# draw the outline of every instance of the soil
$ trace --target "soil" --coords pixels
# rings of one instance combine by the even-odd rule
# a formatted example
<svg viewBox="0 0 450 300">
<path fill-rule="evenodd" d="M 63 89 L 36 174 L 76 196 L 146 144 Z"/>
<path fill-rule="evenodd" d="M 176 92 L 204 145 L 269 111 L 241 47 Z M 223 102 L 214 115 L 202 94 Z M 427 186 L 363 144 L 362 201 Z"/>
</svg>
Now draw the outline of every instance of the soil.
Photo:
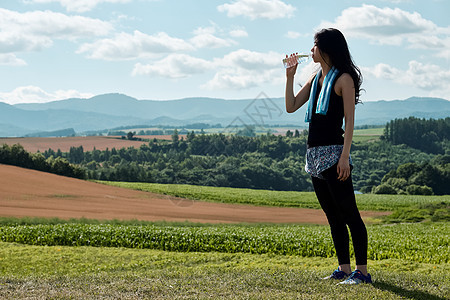
<svg viewBox="0 0 450 300">
<path fill-rule="evenodd" d="M 208 223 L 301 223 L 326 224 L 326 218 L 321 210 L 293 208 L 262 207 L 203 202 L 109 186 L 77 179 L 11 166 L 0 164 L 0 216 L 7 217 L 43 217 L 48 218 L 57 217 L 62 219 L 81 218 L 104 220 L 118 219 L 116 220 L 175 221 L 186 221 Z M 379 212 L 361 212 L 363 218 L 384 214 Z"/>
<path fill-rule="evenodd" d="M 113 136 L 89 136 L 85 137 L 37 137 L 15 138 L 0 138 L 0 145 L 5 144 L 11 145 L 15 144 L 19 144 L 23 146 L 25 150 L 34 153 L 38 151 L 43 152 L 49 149 L 56 151 L 59 149 L 63 152 L 69 152 L 70 148 L 82 146 L 84 151 L 92 151 L 94 147 L 98 150 L 106 150 L 106 148 L 112 149 L 113 148 L 119 149 L 125 147 L 125 148 L 132 147 L 139 148 L 141 144 L 148 144 L 148 142 L 123 139 L 121 137 Z"/>
</svg>

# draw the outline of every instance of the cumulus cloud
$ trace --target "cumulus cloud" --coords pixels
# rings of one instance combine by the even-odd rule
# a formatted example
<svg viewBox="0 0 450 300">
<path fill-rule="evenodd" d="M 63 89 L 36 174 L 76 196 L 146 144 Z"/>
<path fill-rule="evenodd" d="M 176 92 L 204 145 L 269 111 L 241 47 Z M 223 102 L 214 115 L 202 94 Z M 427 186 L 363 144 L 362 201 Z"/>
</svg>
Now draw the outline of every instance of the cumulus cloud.
<svg viewBox="0 0 450 300">
<path fill-rule="evenodd" d="M 437 55 L 444 57 L 450 58 L 449 53 L 447 49 L 450 48 L 450 27 L 439 27 L 431 21 L 425 19 L 417 12 L 409 12 L 396 8 L 381 8 L 371 5 L 363 5 L 360 7 L 351 7 L 343 10 L 340 16 L 333 23 L 325 22 L 321 23 L 319 27 L 337 27 L 349 36 L 363 39 L 367 39 L 376 44 L 399 45 L 406 45 L 412 48 L 432 49 L 437 51 Z"/>
<path fill-rule="evenodd" d="M 229 33 L 231 37 L 235 37 L 237 38 L 244 37 L 248 37 L 248 35 L 247 31 L 246 31 L 242 29 L 234 29 L 236 30 L 231 30 Z"/>
<path fill-rule="evenodd" d="M 26 65 L 26 62 L 24 60 L 17 58 L 14 54 L 8 53 L 6 54 L 0 54 L 0 65 L 18 66 L 22 66 Z"/>
<path fill-rule="evenodd" d="M 35 86 L 24 86 L 22 87 L 18 87 L 10 92 L 6 92 L 0 93 L 0 101 L 10 104 L 27 103 L 42 103 L 59 100 L 71 98 L 89 98 L 95 95 L 88 93 L 82 93 L 78 91 L 74 90 L 59 90 L 52 92 L 48 92 L 39 87 Z"/>
<path fill-rule="evenodd" d="M 149 35 L 136 30 L 135 30 L 133 34 L 125 33 L 118 33 L 115 37 L 111 38 L 102 39 L 92 43 L 86 43 L 80 46 L 77 53 L 85 53 L 90 58 L 108 60 L 119 60 L 134 59 L 142 57 L 146 57 L 158 54 L 194 50 L 193 46 L 182 39 L 171 37 L 167 33 L 161 32 L 153 35 Z"/>
<path fill-rule="evenodd" d="M 54 39 L 76 40 L 82 38 L 96 37 L 105 35 L 112 31 L 113 27 L 110 23 L 95 19 L 79 16 L 69 16 L 64 14 L 47 11 L 35 11 L 22 13 L 0 8 L 0 53 L 8 53 L 28 51 L 39 51 L 52 45 Z"/>
<path fill-rule="evenodd" d="M 184 54 L 170 54 L 165 58 L 148 64 L 136 63 L 132 73 L 135 76 L 141 76 L 161 77 L 173 79 L 184 78 L 197 74 L 208 74 L 215 71 L 213 78 L 201 86 L 201 88 L 208 89 L 245 89 L 266 84 L 282 83 L 284 79 L 282 72 L 281 54 L 273 52 L 256 52 L 243 49 L 230 52 L 222 57 L 207 60 Z"/>
<path fill-rule="evenodd" d="M 285 38 L 286 37 L 290 39 L 296 39 L 302 36 L 302 34 L 298 32 L 293 31 L 289 31 L 285 34 Z"/>
<path fill-rule="evenodd" d="M 260 52 L 252 51 L 245 49 L 238 49 L 240 50 L 233 51 L 220 59 L 216 59 L 216 64 L 220 66 L 227 67 L 231 67 L 229 66 L 250 70 L 260 70 L 270 68 L 280 67 L 281 63 L 280 54 L 272 51 L 268 52 Z"/>
<path fill-rule="evenodd" d="M 90 11 L 98 5 L 102 3 L 125 3 L 133 1 L 131 0 L 28 0 L 29 3 L 38 3 L 42 4 L 53 3 L 58 3 L 66 9 L 67 11 L 82 12 Z"/>
<path fill-rule="evenodd" d="M 183 54 L 170 54 L 165 58 L 156 62 L 149 64 L 145 64 L 137 63 L 134 68 L 132 74 L 135 76 L 139 75 L 143 75 L 153 77 L 162 77 L 174 79 L 190 77 L 192 75 L 200 73 L 203 73 L 207 70 L 213 68 L 212 62 L 202 59 L 193 57 L 189 55 Z"/>
<path fill-rule="evenodd" d="M 447 98 L 450 92 L 450 87 L 448 83 L 450 80 L 450 70 L 443 68 L 440 66 L 432 64 L 424 64 L 414 60 L 409 62 L 407 69 L 403 70 L 394 67 L 387 64 L 380 63 L 371 68 L 367 67 L 362 67 L 363 74 L 369 78 L 386 79 L 391 80 L 397 83 L 405 86 L 416 87 L 429 92 L 430 96 L 435 96 Z"/>
<path fill-rule="evenodd" d="M 215 36 L 216 31 L 215 27 L 198 27 L 194 32 L 194 37 L 190 39 L 191 44 L 197 48 L 214 48 L 227 47 L 235 44 L 234 40 L 227 39 L 223 39 Z"/>
<path fill-rule="evenodd" d="M 265 19 L 275 19 L 289 17 L 293 17 L 293 12 L 297 9 L 289 4 L 287 4 L 280 0 L 237 0 L 231 3 L 226 3 L 218 6 L 217 8 L 219 12 L 226 12 L 228 17 L 232 17 L 243 16 L 250 18 L 252 20 L 264 18 Z"/>
<path fill-rule="evenodd" d="M 221 58 L 214 59 L 214 65 L 217 66 L 217 71 L 213 78 L 203 85 L 202 88 L 209 89 L 246 89 L 270 83 L 274 83 L 274 78 L 283 78 L 280 73 L 281 67 L 281 54 L 273 52 L 264 53 L 251 51 L 243 49 L 239 49 L 228 54 Z"/>
</svg>

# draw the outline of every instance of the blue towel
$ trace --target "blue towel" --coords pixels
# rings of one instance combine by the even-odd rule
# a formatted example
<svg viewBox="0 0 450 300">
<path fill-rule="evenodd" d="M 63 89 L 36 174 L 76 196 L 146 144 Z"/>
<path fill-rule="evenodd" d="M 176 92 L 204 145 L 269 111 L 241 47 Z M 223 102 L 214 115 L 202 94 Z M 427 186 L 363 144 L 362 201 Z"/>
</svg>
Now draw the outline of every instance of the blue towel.
<svg viewBox="0 0 450 300">
<path fill-rule="evenodd" d="M 324 79 L 320 93 L 318 99 L 316 109 L 316 114 L 326 115 L 328 108 L 331 91 L 334 81 L 339 72 L 334 66 L 333 66 L 327 74 Z M 313 104 L 317 89 L 318 82 L 323 70 L 319 70 L 319 71 L 314 80 L 311 89 L 309 99 L 308 107 L 305 118 L 305 122 L 310 122 L 312 115 Z"/>
</svg>

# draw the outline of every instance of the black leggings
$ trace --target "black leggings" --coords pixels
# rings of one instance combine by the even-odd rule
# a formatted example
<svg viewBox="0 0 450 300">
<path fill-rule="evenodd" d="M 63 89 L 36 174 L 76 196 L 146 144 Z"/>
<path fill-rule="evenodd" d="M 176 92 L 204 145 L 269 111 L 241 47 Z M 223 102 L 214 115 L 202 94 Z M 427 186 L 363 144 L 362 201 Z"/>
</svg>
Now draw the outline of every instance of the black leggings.
<svg viewBox="0 0 450 300">
<path fill-rule="evenodd" d="M 337 180 L 337 164 L 321 173 L 325 179 L 320 179 L 316 177 L 312 177 L 312 181 L 316 195 L 322 208 L 325 213 L 329 223 L 334 244 L 339 263 L 339 265 L 346 264 L 350 264 L 348 225 L 351 233 L 356 262 L 357 265 L 367 265 L 367 251 L 368 241 L 366 228 L 358 210 L 356 203 L 351 176 L 347 180 L 343 181 Z"/>
</svg>

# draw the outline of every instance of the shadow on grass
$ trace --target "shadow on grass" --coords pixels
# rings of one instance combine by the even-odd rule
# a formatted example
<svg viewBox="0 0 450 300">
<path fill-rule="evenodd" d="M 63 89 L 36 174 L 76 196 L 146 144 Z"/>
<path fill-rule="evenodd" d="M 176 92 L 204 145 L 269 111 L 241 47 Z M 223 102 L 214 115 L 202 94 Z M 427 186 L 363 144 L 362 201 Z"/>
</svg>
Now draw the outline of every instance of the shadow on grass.
<svg viewBox="0 0 450 300">
<path fill-rule="evenodd" d="M 402 298 L 405 297 L 409 299 L 426 300 L 424 299 L 431 300 L 443 300 L 448 299 L 438 296 L 429 294 L 429 293 L 422 291 L 405 289 L 399 286 L 394 285 L 387 282 L 379 281 L 377 281 L 373 283 L 374 287 L 381 290 L 389 291 L 398 295 L 402 297 Z"/>
</svg>

